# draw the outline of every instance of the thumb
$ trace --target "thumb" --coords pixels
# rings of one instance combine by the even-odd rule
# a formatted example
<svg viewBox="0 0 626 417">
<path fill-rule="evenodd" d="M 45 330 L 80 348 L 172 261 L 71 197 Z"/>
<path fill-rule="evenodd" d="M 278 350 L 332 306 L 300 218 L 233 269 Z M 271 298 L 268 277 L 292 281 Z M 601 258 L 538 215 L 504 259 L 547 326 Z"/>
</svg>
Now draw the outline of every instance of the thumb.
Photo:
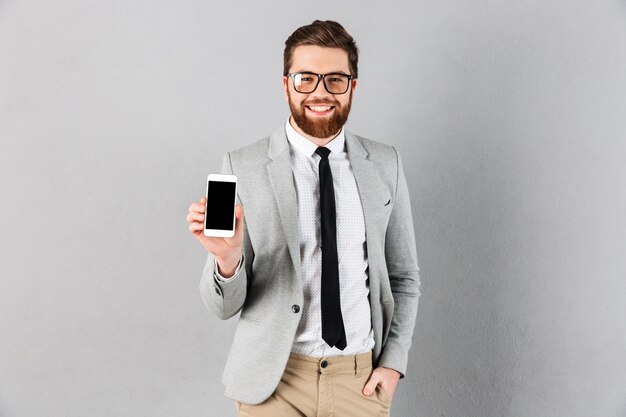
<svg viewBox="0 0 626 417">
<path fill-rule="evenodd" d="M 373 373 L 370 377 L 368 381 L 363 390 L 363 394 L 366 396 L 371 396 L 374 392 L 377 386 L 381 379 L 381 377 L 377 374 Z"/>
<path fill-rule="evenodd" d="M 244 215 L 242 206 L 238 204 L 235 209 L 236 222 L 235 227 L 235 234 L 239 234 L 242 232 L 243 226 L 243 219 Z"/>
</svg>

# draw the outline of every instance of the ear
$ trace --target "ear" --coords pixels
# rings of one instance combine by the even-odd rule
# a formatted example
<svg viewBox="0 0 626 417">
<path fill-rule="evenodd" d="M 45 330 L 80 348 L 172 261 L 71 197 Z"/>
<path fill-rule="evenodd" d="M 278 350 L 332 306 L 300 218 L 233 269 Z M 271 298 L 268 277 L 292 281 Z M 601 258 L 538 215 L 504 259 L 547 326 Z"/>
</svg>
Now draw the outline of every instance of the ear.
<svg viewBox="0 0 626 417">
<path fill-rule="evenodd" d="M 356 89 L 357 85 L 357 79 L 353 79 L 352 82 L 352 91 L 354 91 Z"/>
<path fill-rule="evenodd" d="M 283 83 L 283 87 L 285 99 L 288 103 L 289 100 L 288 95 L 288 78 L 287 76 L 283 76 L 282 79 Z"/>
</svg>

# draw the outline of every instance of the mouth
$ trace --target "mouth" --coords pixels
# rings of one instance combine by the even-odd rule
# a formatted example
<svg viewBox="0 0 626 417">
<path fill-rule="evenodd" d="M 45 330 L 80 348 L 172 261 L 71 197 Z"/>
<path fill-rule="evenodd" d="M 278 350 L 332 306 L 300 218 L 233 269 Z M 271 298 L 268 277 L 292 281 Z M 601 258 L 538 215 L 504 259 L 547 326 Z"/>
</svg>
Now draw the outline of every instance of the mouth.
<svg viewBox="0 0 626 417">
<path fill-rule="evenodd" d="M 305 106 L 308 112 L 316 116 L 323 116 L 331 114 L 334 110 L 335 106 L 323 105 L 312 105 L 310 106 Z"/>
</svg>

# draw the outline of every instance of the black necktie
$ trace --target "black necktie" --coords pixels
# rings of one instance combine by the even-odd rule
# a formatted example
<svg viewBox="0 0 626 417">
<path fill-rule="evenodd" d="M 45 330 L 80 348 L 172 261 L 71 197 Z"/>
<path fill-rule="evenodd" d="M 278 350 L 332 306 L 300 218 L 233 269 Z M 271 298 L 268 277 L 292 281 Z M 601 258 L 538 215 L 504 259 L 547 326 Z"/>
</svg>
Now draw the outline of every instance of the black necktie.
<svg viewBox="0 0 626 417">
<path fill-rule="evenodd" d="M 341 309 L 336 233 L 336 215 L 333 179 L 328 158 L 330 150 L 324 147 L 318 147 L 315 152 L 321 156 L 319 166 L 320 188 L 321 228 L 322 252 L 321 306 L 322 314 L 322 337 L 329 346 L 344 350 L 347 344 Z"/>
</svg>

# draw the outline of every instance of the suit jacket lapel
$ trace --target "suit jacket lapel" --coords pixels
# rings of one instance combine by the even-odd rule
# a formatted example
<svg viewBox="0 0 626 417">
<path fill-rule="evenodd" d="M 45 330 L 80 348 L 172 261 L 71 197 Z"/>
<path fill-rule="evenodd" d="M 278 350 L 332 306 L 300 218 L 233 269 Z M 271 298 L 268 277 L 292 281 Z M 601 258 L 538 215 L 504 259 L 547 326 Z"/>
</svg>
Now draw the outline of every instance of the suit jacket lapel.
<svg viewBox="0 0 626 417">
<path fill-rule="evenodd" d="M 382 206 L 380 202 L 382 189 L 377 173 L 378 171 L 376 162 L 367 159 L 368 153 L 356 137 L 351 133 L 346 130 L 346 146 L 350 162 L 355 178 L 361 200 L 365 222 L 367 240 L 368 258 L 370 261 L 377 259 L 372 242 L 377 234 L 379 228 L 377 215 Z"/>
<path fill-rule="evenodd" d="M 281 219 L 284 233 L 288 246 L 290 254 L 294 264 L 296 273 L 300 276 L 301 269 L 300 248 L 300 238 L 298 221 L 297 216 L 297 202 L 294 184 L 289 147 L 284 126 L 273 133 L 269 143 L 268 157 L 273 160 L 268 164 L 267 168 L 272 187 Z"/>
<path fill-rule="evenodd" d="M 289 146 L 284 126 L 283 126 L 272 134 L 269 145 L 268 156 L 271 160 L 267 166 L 268 173 L 280 215 L 284 233 L 296 272 L 300 277 L 301 268 L 299 227 L 297 216 L 297 200 L 295 191 Z M 346 147 L 361 199 L 366 228 L 368 256 L 369 260 L 376 259 L 374 245 L 369 244 L 376 235 L 378 230 L 377 215 L 384 202 L 379 201 L 383 189 L 376 173 L 378 172 L 376 163 L 367 159 L 368 153 L 356 137 L 346 130 Z"/>
</svg>

